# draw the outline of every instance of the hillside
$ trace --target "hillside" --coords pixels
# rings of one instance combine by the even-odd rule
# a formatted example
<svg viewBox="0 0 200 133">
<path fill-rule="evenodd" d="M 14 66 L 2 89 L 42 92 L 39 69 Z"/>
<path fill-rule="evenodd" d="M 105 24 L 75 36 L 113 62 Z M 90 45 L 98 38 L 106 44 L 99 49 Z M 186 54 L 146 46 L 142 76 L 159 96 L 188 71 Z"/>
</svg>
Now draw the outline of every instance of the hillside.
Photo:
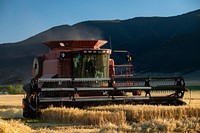
<svg viewBox="0 0 200 133">
<path fill-rule="evenodd" d="M 188 74 L 200 70 L 200 61 L 199 63 L 200 55 L 200 9 L 186 14 L 170 17 L 141 17 L 125 20 L 101 21 L 89 21 L 78 23 L 72 26 L 66 25 L 57 26 L 29 38 L 20 42 L 0 45 L 0 84 L 16 83 L 17 80 L 21 80 L 26 83 L 31 77 L 32 60 L 35 55 L 47 52 L 48 48 L 42 44 L 42 42 L 51 40 L 96 39 L 103 39 L 108 40 L 111 38 L 112 49 L 128 49 L 132 55 L 134 60 L 135 68 L 136 73 L 169 73 Z M 108 43 L 105 47 L 111 47 Z"/>
</svg>

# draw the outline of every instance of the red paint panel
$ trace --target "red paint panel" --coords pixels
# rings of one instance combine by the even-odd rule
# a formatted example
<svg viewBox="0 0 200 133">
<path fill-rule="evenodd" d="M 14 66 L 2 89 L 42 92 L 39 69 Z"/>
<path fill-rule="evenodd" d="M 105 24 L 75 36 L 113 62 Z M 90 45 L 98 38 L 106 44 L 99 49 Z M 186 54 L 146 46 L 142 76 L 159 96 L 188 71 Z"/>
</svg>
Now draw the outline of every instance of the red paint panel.
<svg viewBox="0 0 200 133">
<path fill-rule="evenodd" d="M 58 62 L 60 62 L 56 59 L 57 60 L 45 60 L 43 63 L 43 76 L 46 77 L 50 77 L 54 76 L 58 74 Z"/>
</svg>

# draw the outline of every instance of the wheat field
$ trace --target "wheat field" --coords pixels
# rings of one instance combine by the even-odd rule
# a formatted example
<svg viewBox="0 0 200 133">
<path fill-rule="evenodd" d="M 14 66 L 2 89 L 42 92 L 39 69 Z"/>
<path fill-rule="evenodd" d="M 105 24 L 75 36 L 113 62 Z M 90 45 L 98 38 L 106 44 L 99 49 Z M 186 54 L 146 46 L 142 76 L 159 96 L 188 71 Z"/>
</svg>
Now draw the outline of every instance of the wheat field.
<svg viewBox="0 0 200 133">
<path fill-rule="evenodd" d="M 0 132 L 5 133 L 46 133 L 81 132 L 91 132 L 104 133 L 111 132 L 109 133 L 118 132 L 183 132 L 200 132 L 200 102 L 199 98 L 200 94 L 200 91 L 194 91 L 190 92 L 186 92 L 186 94 L 184 97 L 184 101 L 188 104 L 183 106 L 164 106 L 142 105 L 113 105 L 105 106 L 91 107 L 86 109 L 70 108 L 58 108 L 52 107 L 42 110 L 40 120 L 35 121 L 31 121 L 24 120 L 22 116 L 21 101 L 24 95 L 0 95 Z"/>
</svg>

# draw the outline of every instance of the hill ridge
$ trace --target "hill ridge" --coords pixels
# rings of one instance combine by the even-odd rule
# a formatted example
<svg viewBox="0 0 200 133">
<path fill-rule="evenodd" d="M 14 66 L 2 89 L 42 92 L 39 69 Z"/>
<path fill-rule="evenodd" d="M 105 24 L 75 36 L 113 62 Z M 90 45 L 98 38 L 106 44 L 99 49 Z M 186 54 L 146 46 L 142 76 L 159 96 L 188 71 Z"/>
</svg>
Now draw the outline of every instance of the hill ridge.
<svg viewBox="0 0 200 133">
<path fill-rule="evenodd" d="M 41 43 L 45 41 L 56 40 L 68 40 L 91 39 L 99 39 L 112 40 L 112 49 L 127 49 L 133 55 L 136 73 L 175 73 L 186 74 L 200 70 L 200 62 L 196 61 L 200 58 L 200 44 L 199 46 L 200 38 L 200 9 L 198 10 L 180 15 L 167 17 L 140 17 L 124 20 L 116 20 L 86 21 L 71 25 L 61 25 L 53 27 L 49 29 L 24 40 L 19 42 L 2 44 L 0 46 L 0 69 L 3 74 L 0 74 L 0 84 L 11 83 L 15 83 L 16 79 L 21 79 L 26 83 L 31 77 L 32 60 L 35 55 L 47 52 L 50 49 Z M 109 44 L 105 47 L 109 48 Z"/>
</svg>

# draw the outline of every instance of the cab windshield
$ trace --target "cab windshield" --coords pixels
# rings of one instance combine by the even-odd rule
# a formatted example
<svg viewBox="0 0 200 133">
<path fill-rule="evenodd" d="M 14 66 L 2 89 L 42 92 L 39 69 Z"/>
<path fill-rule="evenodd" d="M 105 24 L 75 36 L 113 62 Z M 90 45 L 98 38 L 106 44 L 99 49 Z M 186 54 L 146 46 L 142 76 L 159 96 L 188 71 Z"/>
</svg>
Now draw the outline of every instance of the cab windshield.
<svg viewBox="0 0 200 133">
<path fill-rule="evenodd" d="M 73 54 L 73 77 L 76 78 L 107 78 L 109 75 L 109 56 L 111 55 L 103 53 L 102 54 L 98 54 L 90 53 L 92 54 L 87 53 L 83 54 L 77 53 L 78 54 Z"/>
</svg>

